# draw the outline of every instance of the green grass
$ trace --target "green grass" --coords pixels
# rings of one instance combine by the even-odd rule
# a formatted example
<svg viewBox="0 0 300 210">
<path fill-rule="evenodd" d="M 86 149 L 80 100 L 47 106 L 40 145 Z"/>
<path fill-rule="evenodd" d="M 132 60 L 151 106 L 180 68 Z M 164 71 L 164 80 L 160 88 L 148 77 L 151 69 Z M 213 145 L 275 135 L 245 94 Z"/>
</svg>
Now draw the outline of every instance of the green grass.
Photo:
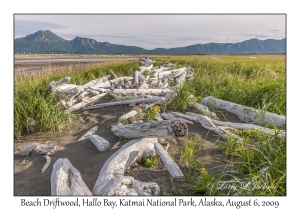
<svg viewBox="0 0 300 210">
<path fill-rule="evenodd" d="M 77 68 L 71 67 L 58 71 L 52 70 L 40 72 L 32 74 L 27 74 L 23 73 L 15 75 L 14 82 L 14 133 L 17 137 L 21 134 L 25 134 L 29 132 L 27 123 L 27 119 L 30 118 L 34 120 L 36 124 L 36 132 L 50 132 L 54 134 L 60 133 L 65 129 L 66 129 L 76 122 L 76 115 L 64 112 L 54 107 L 60 100 L 49 91 L 48 90 L 48 86 L 51 81 L 57 81 L 63 77 L 70 76 L 71 78 L 70 84 L 82 85 L 94 79 L 110 74 L 108 69 L 112 69 L 116 75 L 120 76 L 123 75 L 131 75 L 139 66 L 139 62 L 119 61 L 114 62 L 109 62 L 89 65 L 89 66 Z"/>
<path fill-rule="evenodd" d="M 150 168 L 154 166 L 158 163 L 158 159 L 157 156 L 148 156 L 150 157 L 146 157 L 143 162 L 143 165 L 146 167 Z"/>
</svg>

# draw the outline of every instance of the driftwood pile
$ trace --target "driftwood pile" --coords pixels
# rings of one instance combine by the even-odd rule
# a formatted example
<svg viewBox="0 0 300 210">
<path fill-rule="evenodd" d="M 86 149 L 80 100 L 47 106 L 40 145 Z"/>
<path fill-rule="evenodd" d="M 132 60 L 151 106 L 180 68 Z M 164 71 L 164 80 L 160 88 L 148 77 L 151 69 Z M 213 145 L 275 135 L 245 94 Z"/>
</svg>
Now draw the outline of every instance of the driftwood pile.
<svg viewBox="0 0 300 210">
<path fill-rule="evenodd" d="M 270 113 L 211 97 L 204 97 L 200 103 L 190 101 L 189 106 L 198 110 L 199 114 L 188 112 L 184 114 L 176 112 L 157 114 L 156 121 L 150 121 L 146 122 L 133 120 L 131 124 L 126 123 L 122 124 L 125 120 L 132 119 L 139 114 L 147 112 L 147 110 L 155 105 L 164 104 L 171 100 L 186 79 L 193 79 L 194 69 L 189 67 L 184 67 L 172 70 L 175 66 L 171 64 L 166 64 L 158 68 L 153 68 L 153 61 L 148 58 L 141 58 L 144 63 L 133 75 L 118 77 L 110 70 L 111 74 L 89 82 L 81 86 L 66 83 L 70 81 L 70 77 L 65 77 L 58 81 L 52 81 L 49 86 L 52 93 L 60 97 L 61 101 L 57 105 L 69 113 L 80 109 L 89 110 L 118 105 L 128 104 L 132 106 L 132 110 L 120 117 L 117 124 L 112 126 L 111 131 L 117 136 L 132 140 L 124 145 L 106 161 L 91 192 L 84 183 L 78 170 L 66 159 L 60 159 L 54 164 L 51 179 L 51 195 L 159 195 L 160 189 L 155 182 L 141 182 L 129 176 L 124 176 L 125 169 L 142 158 L 154 155 L 157 151 L 172 177 L 183 181 L 184 176 L 177 165 L 166 151 L 169 145 L 165 149 L 161 145 L 166 145 L 165 140 L 170 137 L 183 136 L 188 133 L 188 125 L 198 121 L 203 127 L 216 133 L 225 139 L 233 139 L 239 141 L 244 140 L 229 131 L 236 129 L 250 129 L 259 130 L 270 135 L 277 135 L 281 138 L 285 137 L 285 131 L 276 131 L 260 126 L 264 123 L 280 127 L 285 125 L 285 117 Z M 108 141 L 95 134 L 99 126 L 95 126 L 82 136 L 79 141 L 89 138 L 101 152 L 109 149 L 110 145 Z M 236 114 L 244 123 L 222 122 L 210 108 L 224 110 Z M 22 149 L 20 155 L 36 154 L 39 146 L 35 144 Z M 108 94 L 114 98 L 114 102 L 90 105 Z M 177 85 L 169 87 L 171 81 Z M 50 159 L 46 155 L 47 161 L 44 170 Z"/>
</svg>

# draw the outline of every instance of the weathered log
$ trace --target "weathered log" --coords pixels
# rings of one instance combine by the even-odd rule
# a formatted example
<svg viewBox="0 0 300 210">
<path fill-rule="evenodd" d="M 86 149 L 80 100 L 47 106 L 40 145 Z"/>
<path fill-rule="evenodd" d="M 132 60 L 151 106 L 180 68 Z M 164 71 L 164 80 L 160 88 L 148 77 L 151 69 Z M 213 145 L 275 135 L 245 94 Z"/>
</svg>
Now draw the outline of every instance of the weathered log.
<svg viewBox="0 0 300 210">
<path fill-rule="evenodd" d="M 143 82 L 147 81 L 145 77 L 140 73 L 138 73 L 138 78 L 139 82 L 143 83 Z"/>
<path fill-rule="evenodd" d="M 185 179 L 184 175 L 183 174 L 178 166 L 174 161 L 167 151 L 164 149 L 163 148 L 160 143 L 155 143 L 154 146 L 156 151 L 159 155 L 164 164 L 173 178 L 178 181 L 184 181 Z"/>
<path fill-rule="evenodd" d="M 43 174 L 43 173 L 49 166 L 51 162 L 51 158 L 47 155 L 43 157 L 47 158 L 46 159 L 46 163 L 43 167 L 41 171 L 41 174 Z"/>
<path fill-rule="evenodd" d="M 105 96 L 106 94 L 107 96 L 107 93 L 103 93 L 98 95 L 97 95 L 87 99 L 88 100 L 83 100 L 79 103 L 76 104 L 71 107 L 70 107 L 65 111 L 68 112 L 73 112 L 83 108 L 97 101 L 101 98 Z"/>
<path fill-rule="evenodd" d="M 44 144 L 34 143 L 30 145 L 29 145 L 22 149 L 19 153 L 20 156 L 25 156 L 37 154 L 44 155 L 51 155 L 55 153 L 57 149 L 57 145 L 48 144 Z"/>
<path fill-rule="evenodd" d="M 100 152 L 106 151 L 106 150 L 110 148 L 110 145 L 108 141 L 101 137 L 97 135 L 90 135 L 89 138 L 97 148 Z"/>
<path fill-rule="evenodd" d="M 177 87 L 182 86 L 185 81 L 186 76 L 187 74 L 186 73 L 182 73 L 176 80 L 177 85 L 175 86 Z"/>
<path fill-rule="evenodd" d="M 132 104 L 146 103 L 157 102 L 163 102 L 165 100 L 164 97 L 153 97 L 151 98 L 146 98 L 130 100 L 120 101 L 106 103 L 98 104 L 91 106 L 88 107 L 83 110 L 85 110 L 96 109 L 106 107 L 119 105 Z"/>
<path fill-rule="evenodd" d="M 83 85 L 85 87 L 91 87 L 97 85 L 98 83 L 102 83 L 107 81 L 109 80 L 111 76 L 110 75 L 106 75 L 106 76 L 93 80 Z"/>
<path fill-rule="evenodd" d="M 213 124 L 212 120 L 206 116 L 199 115 L 199 117 L 191 117 L 187 115 L 176 112 L 173 112 L 171 113 L 181 117 L 185 117 L 185 118 L 199 122 L 200 122 L 203 127 L 214 132 L 218 134 L 225 139 L 229 139 L 230 138 L 234 139 L 238 141 L 243 141 L 243 139 L 228 131 Z"/>
<path fill-rule="evenodd" d="M 136 86 L 139 82 L 138 75 L 139 77 L 139 72 L 137 71 L 135 71 L 134 76 L 134 83 Z"/>
<path fill-rule="evenodd" d="M 86 139 L 97 131 L 99 127 L 97 126 L 96 126 L 92 128 L 81 137 L 78 141 L 85 140 Z"/>
<path fill-rule="evenodd" d="M 136 180 L 132 177 L 128 176 L 124 176 L 124 171 L 134 163 L 144 157 L 151 156 L 155 154 L 154 143 L 158 143 L 157 138 L 144 138 L 130 141 L 124 145 L 106 161 L 100 172 L 97 180 L 94 186 L 92 191 L 94 195 L 110 195 L 108 196 L 117 195 L 123 196 L 130 195 L 136 196 L 139 195 L 158 195 L 160 191 L 159 187 L 156 183 L 152 182 L 147 183 Z"/>
<path fill-rule="evenodd" d="M 286 135 L 285 131 L 281 130 L 275 131 L 274 130 L 263 127 L 256 125 L 252 124 L 240 123 L 224 122 L 216 120 L 212 120 L 213 123 L 218 126 L 225 126 L 236 129 L 241 130 L 258 130 L 262 132 L 270 135 L 273 136 L 277 135 L 278 137 L 282 138 L 286 137 Z"/>
<path fill-rule="evenodd" d="M 140 85 L 140 87 L 138 88 L 143 89 L 148 89 L 149 87 L 149 86 L 146 80 Z"/>
<path fill-rule="evenodd" d="M 98 83 L 93 86 L 89 87 L 91 88 L 95 90 L 95 89 L 100 88 L 110 88 L 111 86 L 111 81 L 109 80 L 110 81 L 100 82 Z"/>
<path fill-rule="evenodd" d="M 125 89 L 129 89 L 132 85 L 132 81 L 129 81 L 125 83 L 124 86 Z"/>
<path fill-rule="evenodd" d="M 168 120 L 164 120 L 160 121 L 140 122 L 129 124 L 124 125 L 120 123 L 116 125 L 112 126 L 111 130 L 116 136 L 120 137 L 122 136 L 126 138 L 131 139 L 143 137 L 160 137 L 164 138 L 178 136 L 184 136 L 187 132 L 187 126 L 184 122 L 178 121 L 172 122 Z"/>
<path fill-rule="evenodd" d="M 167 89 L 119 89 L 113 90 L 112 92 L 117 95 L 127 95 L 131 94 L 140 95 L 164 95 L 169 92 L 171 92 L 171 90 L 166 88 Z"/>
<path fill-rule="evenodd" d="M 131 110 L 131 111 L 125 114 L 120 117 L 119 116 L 118 122 L 121 122 L 125 120 L 133 117 L 137 115 L 139 113 L 135 110 Z"/>
<path fill-rule="evenodd" d="M 195 108 L 199 111 L 200 111 L 201 114 L 211 117 L 215 118 L 217 117 L 215 113 L 210 111 L 207 106 L 204 106 L 204 105 L 193 102 L 189 102 L 189 104 L 188 102 L 189 106 Z"/>
<path fill-rule="evenodd" d="M 65 158 L 66 159 L 59 158 L 55 163 L 53 166 L 53 170 L 51 176 L 51 195 L 53 196 L 66 195 L 68 196 L 73 195 L 77 196 L 86 195 L 92 195 L 92 193 L 91 192 L 83 181 L 79 172 L 70 162 L 69 160 Z"/>
<path fill-rule="evenodd" d="M 162 119 L 173 121 L 171 122 L 178 120 L 179 120 L 186 123 L 193 124 L 193 122 L 185 119 L 183 118 L 179 118 L 175 117 L 172 113 L 164 113 L 160 115 L 164 118 Z"/>
<path fill-rule="evenodd" d="M 59 86 L 64 84 L 70 81 L 71 77 L 65 77 L 61 79 L 58 81 L 51 81 L 49 87 L 50 91 L 51 90 L 54 88 L 60 87 Z"/>
<path fill-rule="evenodd" d="M 151 70 L 153 66 L 153 64 L 152 64 L 148 66 L 142 66 L 137 69 L 140 71 Z"/>
<path fill-rule="evenodd" d="M 260 110 L 245 106 L 230 102 L 215 98 L 209 96 L 207 97 L 206 97 L 201 100 L 201 104 L 211 107 L 215 109 L 222 109 L 237 115 L 241 120 L 248 123 L 251 122 L 255 124 L 261 125 L 264 123 L 271 125 L 275 125 L 279 127 L 284 126 L 286 123 L 286 118 L 283 116 L 278 115 L 270 112 Z"/>
</svg>

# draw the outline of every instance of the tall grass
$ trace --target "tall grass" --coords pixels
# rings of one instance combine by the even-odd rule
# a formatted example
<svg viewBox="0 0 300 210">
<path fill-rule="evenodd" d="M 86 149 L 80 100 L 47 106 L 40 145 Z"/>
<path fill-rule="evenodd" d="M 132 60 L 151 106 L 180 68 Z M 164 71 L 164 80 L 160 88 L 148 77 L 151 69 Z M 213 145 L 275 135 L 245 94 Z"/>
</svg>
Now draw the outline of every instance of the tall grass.
<svg viewBox="0 0 300 210">
<path fill-rule="evenodd" d="M 54 107 L 59 100 L 59 99 L 48 91 L 48 86 L 51 81 L 56 81 L 66 76 L 72 77 L 70 83 L 82 85 L 91 80 L 110 74 L 109 69 L 113 70 L 115 74 L 119 76 L 132 74 L 139 66 L 139 62 L 119 61 L 115 61 L 113 62 L 97 63 L 82 67 L 71 67 L 60 70 L 54 70 L 54 69 L 30 74 L 23 72 L 15 74 L 14 83 L 14 133 L 16 136 L 29 132 L 28 123 L 27 124 L 28 118 L 34 119 L 36 126 L 36 131 L 39 132 L 44 131 L 54 133 L 59 133 L 76 121 L 76 116 L 72 114 L 64 112 Z"/>
<path fill-rule="evenodd" d="M 208 96 L 213 96 L 221 99 L 267 111 L 273 112 L 282 115 L 286 115 L 286 80 L 285 55 L 259 55 L 251 59 L 250 56 L 221 56 L 179 56 L 175 57 L 156 58 L 157 63 L 162 62 L 169 62 L 182 66 L 190 66 L 194 68 L 196 73 L 194 80 L 186 82 L 175 99 L 176 103 L 173 103 L 173 107 L 183 109 L 187 108 L 187 101 L 185 95 L 192 94 L 200 98 Z M 211 57 L 217 58 L 217 60 L 210 60 Z"/>
</svg>

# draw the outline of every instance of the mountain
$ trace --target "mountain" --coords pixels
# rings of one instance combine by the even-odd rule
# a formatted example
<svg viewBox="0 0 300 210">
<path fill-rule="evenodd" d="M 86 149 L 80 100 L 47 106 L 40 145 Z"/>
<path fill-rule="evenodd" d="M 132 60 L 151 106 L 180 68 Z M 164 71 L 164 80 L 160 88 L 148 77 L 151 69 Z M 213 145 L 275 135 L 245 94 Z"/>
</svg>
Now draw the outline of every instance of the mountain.
<svg viewBox="0 0 300 210">
<path fill-rule="evenodd" d="M 261 53 L 286 53 L 286 39 L 277 40 L 271 39 L 264 40 L 252 39 L 236 43 L 219 43 L 197 44 L 184 47 L 180 47 L 167 49 L 163 48 L 157 48 L 153 50 L 146 50 L 139 47 L 113 44 L 106 42 L 97 42 L 95 39 L 76 37 L 70 41 L 64 39 L 60 37 L 48 30 L 44 31 L 40 30 L 25 37 L 15 39 L 14 44 L 14 52 L 17 53 L 79 53 L 90 54 L 94 53 L 109 54 L 238 54 Z"/>
</svg>

